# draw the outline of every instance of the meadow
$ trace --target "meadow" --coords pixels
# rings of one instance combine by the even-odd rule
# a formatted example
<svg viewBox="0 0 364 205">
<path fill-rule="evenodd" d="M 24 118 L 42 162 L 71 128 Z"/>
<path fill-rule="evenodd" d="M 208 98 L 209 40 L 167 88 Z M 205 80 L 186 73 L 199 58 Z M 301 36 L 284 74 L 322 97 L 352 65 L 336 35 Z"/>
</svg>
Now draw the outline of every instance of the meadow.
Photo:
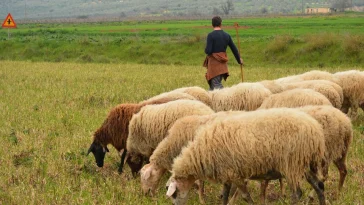
<svg viewBox="0 0 364 205">
<path fill-rule="evenodd" d="M 101 169 L 96 166 L 93 156 L 86 156 L 87 150 L 92 141 L 92 134 L 102 123 L 110 109 L 120 103 L 141 101 L 159 93 L 186 86 L 199 86 L 208 89 L 204 77 L 205 69 L 199 66 L 151 65 L 134 64 L 130 63 L 120 64 L 25 62 L 0 61 L 0 134 L 1 138 L 0 161 L 0 204 L 171 204 L 165 196 L 165 190 L 162 185 L 157 197 L 153 199 L 143 196 L 140 187 L 140 179 L 133 179 L 129 168 L 125 167 L 125 173 L 119 175 L 117 171 L 119 160 L 117 151 L 109 145 L 110 152 L 106 155 L 105 166 Z M 359 118 L 354 121 L 355 134 L 348 158 L 349 173 L 342 194 L 337 194 L 338 173 L 334 167 L 330 170 L 330 177 L 326 184 L 326 194 L 330 204 L 355 204 L 359 205 L 364 203 L 364 136 L 364 113 L 360 112 Z M 267 79 L 273 79 L 310 70 L 310 68 L 274 68 L 257 67 L 245 69 L 245 81 L 257 81 Z M 205 186 L 208 204 L 219 204 L 218 196 L 220 189 L 219 185 L 209 183 Z M 270 186 L 268 198 L 272 204 L 289 204 L 289 197 L 282 199 L 277 198 L 278 188 L 276 184 Z M 230 65 L 231 76 L 223 85 L 230 86 L 240 82 L 240 70 L 238 66 Z M 249 185 L 254 201 L 258 201 L 259 187 L 253 183 Z M 193 194 L 188 204 L 198 204 L 198 194 Z M 348 69 L 343 67 L 334 67 L 326 70 L 333 72 Z M 307 183 L 304 183 L 305 194 L 308 194 Z M 362 66 L 354 67 L 354 69 L 364 70 Z M 166 183 L 166 176 L 161 183 Z"/>
<path fill-rule="evenodd" d="M 125 173 L 120 175 L 117 171 L 120 159 L 116 150 L 109 146 L 110 152 L 106 155 L 104 168 L 98 168 L 93 156 L 85 156 L 92 141 L 93 132 L 101 125 L 111 108 L 121 103 L 142 101 L 160 93 L 187 86 L 199 86 L 208 89 L 204 75 L 206 70 L 201 66 L 204 56 L 205 36 L 211 29 L 208 20 L 185 21 L 115 22 L 72 24 L 59 23 L 47 24 L 19 24 L 19 28 L 11 31 L 11 39 L 7 41 L 7 29 L 0 30 L 0 150 L 0 204 L 171 204 L 170 200 L 166 198 L 164 186 L 167 176 L 163 180 L 157 197 L 153 199 L 143 196 L 140 187 L 140 179 L 133 179 L 129 168 L 125 167 Z M 282 77 L 316 69 L 333 72 L 353 69 L 364 70 L 364 26 L 362 14 L 350 14 L 341 16 L 327 15 L 323 16 L 283 17 L 231 19 L 224 21 L 225 29 L 236 39 L 233 23 L 238 22 L 241 27 L 239 32 L 245 66 L 245 81 L 251 82 Z M 334 167 L 330 168 L 329 179 L 326 183 L 326 195 L 330 204 L 364 204 L 364 113 L 360 111 L 359 116 L 353 123 L 355 131 L 348 158 L 349 171 L 342 193 L 337 194 L 338 173 Z M 205 186 L 208 204 L 219 204 L 220 185 L 209 183 Z M 240 82 L 240 68 L 232 59 L 229 63 L 230 76 L 224 85 L 230 86 Z M 278 188 L 275 182 L 269 188 L 268 200 L 272 204 L 289 204 L 289 198 L 277 198 Z M 254 200 L 258 201 L 259 190 L 257 184 L 251 183 L 249 187 Z M 199 204 L 197 194 L 192 194 L 188 204 Z M 304 186 L 305 196 L 309 193 L 306 182 Z"/>
<path fill-rule="evenodd" d="M 207 33 L 212 30 L 210 20 L 176 20 L 168 21 L 162 20 L 154 21 L 131 21 L 88 23 L 39 23 L 19 24 L 17 29 L 10 30 L 11 37 L 8 41 L 7 29 L 0 29 L 0 60 L 22 60 L 36 62 L 68 62 L 91 63 L 131 63 L 177 65 L 201 65 L 204 58 L 204 50 Z M 347 14 L 307 16 L 274 16 L 250 17 L 235 19 L 227 19 L 223 21 L 223 29 L 231 35 L 235 43 L 237 43 L 236 31 L 233 26 L 235 22 L 239 24 L 239 37 L 241 44 L 241 52 L 247 66 L 258 67 L 266 66 L 270 67 L 274 66 L 311 67 L 353 66 L 364 63 L 364 25 L 363 21 L 364 13 L 349 13 Z M 230 63 L 236 63 L 233 59 Z"/>
</svg>

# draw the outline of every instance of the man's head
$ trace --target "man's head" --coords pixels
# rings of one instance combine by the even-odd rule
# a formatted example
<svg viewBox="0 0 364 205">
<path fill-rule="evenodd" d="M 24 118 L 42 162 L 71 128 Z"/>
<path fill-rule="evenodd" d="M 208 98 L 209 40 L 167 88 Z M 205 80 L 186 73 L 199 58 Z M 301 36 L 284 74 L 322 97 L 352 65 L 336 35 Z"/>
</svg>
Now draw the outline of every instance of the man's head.
<svg viewBox="0 0 364 205">
<path fill-rule="evenodd" d="M 217 27 L 221 27 L 222 20 L 221 17 L 217 16 L 216 16 L 212 18 L 212 25 L 214 28 Z"/>
</svg>

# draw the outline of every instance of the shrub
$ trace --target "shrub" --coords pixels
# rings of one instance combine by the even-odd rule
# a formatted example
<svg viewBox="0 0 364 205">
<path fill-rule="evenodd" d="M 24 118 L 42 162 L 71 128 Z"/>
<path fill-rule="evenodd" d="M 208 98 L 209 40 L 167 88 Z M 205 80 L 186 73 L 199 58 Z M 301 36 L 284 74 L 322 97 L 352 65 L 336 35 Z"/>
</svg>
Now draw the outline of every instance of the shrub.
<svg viewBox="0 0 364 205">
<path fill-rule="evenodd" d="M 360 53 L 364 52 L 364 37 L 359 35 L 346 35 L 343 37 L 343 41 L 342 46 L 345 53 L 346 54 L 349 56 L 355 55 L 359 55 Z"/>
<path fill-rule="evenodd" d="M 307 44 L 305 48 L 305 51 L 308 52 L 317 51 L 321 53 L 333 45 L 337 40 L 338 36 L 331 33 L 321 33 L 319 34 L 309 34 L 304 37 L 305 41 Z"/>
<path fill-rule="evenodd" d="M 269 43 L 265 51 L 266 54 L 278 53 L 286 51 L 288 49 L 289 45 L 295 41 L 293 37 L 290 35 L 279 35 L 274 38 L 272 42 Z"/>
</svg>

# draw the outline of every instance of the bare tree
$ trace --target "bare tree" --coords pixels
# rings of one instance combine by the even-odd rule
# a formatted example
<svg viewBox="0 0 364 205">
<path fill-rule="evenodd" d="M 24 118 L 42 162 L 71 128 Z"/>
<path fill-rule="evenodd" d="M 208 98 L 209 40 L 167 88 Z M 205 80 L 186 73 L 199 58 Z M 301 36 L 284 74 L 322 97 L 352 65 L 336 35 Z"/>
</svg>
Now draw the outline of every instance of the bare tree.
<svg viewBox="0 0 364 205">
<path fill-rule="evenodd" d="M 221 14 L 220 10 L 218 8 L 214 7 L 213 10 L 212 14 L 215 15 L 216 15 L 216 16 Z"/>
<path fill-rule="evenodd" d="M 260 10 L 262 14 L 264 14 L 268 13 L 268 9 L 266 7 L 262 7 L 264 8 L 260 8 L 262 9 Z"/>
<path fill-rule="evenodd" d="M 344 11 L 345 9 L 350 7 L 351 5 L 351 4 L 350 0 L 333 0 L 331 6 L 331 7 L 335 8 L 340 11 Z"/>
<path fill-rule="evenodd" d="M 233 11 L 234 10 L 234 6 L 232 0 L 227 0 L 226 2 L 222 4 L 221 8 L 225 15 L 229 15 L 230 11 Z"/>
</svg>

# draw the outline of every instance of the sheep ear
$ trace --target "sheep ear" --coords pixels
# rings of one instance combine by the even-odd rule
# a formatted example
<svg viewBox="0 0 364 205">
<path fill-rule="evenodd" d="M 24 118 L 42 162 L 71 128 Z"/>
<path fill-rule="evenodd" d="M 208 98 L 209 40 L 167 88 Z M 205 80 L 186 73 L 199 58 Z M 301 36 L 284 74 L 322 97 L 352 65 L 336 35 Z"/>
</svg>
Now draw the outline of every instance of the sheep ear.
<svg viewBox="0 0 364 205">
<path fill-rule="evenodd" d="M 169 185 L 168 190 L 166 194 L 169 198 L 170 197 L 176 192 L 176 186 L 177 186 L 176 182 L 173 182 Z"/>
<path fill-rule="evenodd" d="M 149 169 L 146 169 L 144 173 L 142 173 L 143 180 L 144 179 L 146 180 L 150 178 L 151 172 L 152 171 L 151 168 L 147 168 Z"/>
<path fill-rule="evenodd" d="M 90 151 L 91 153 L 94 147 L 94 144 L 91 144 L 90 149 L 89 147 L 87 154 L 86 155 L 87 157 L 90 153 Z"/>
</svg>

